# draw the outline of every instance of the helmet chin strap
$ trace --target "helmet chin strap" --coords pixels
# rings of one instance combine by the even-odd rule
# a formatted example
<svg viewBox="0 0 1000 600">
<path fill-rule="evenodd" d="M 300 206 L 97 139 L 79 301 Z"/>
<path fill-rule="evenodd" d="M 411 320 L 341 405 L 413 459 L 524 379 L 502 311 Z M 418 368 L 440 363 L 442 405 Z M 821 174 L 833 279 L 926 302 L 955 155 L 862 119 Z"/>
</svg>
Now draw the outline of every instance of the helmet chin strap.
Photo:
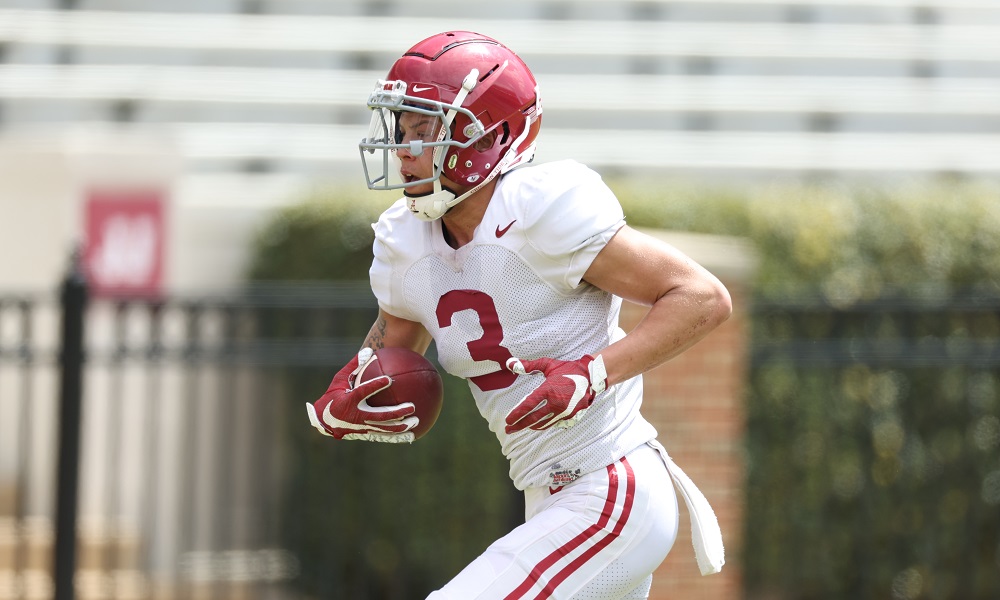
<svg viewBox="0 0 1000 600">
<path fill-rule="evenodd" d="M 459 196 L 450 190 L 441 186 L 440 178 L 434 181 L 435 191 L 421 196 L 411 196 L 405 193 L 409 210 L 415 214 L 419 219 L 426 221 L 433 221 L 439 219 L 453 207 L 467 198 L 483 187 L 498 175 L 502 169 L 497 167 L 483 181 Z M 506 159 L 497 166 L 502 166 Z"/>
<path fill-rule="evenodd" d="M 411 196 L 404 192 L 409 210 L 419 219 L 425 221 L 433 221 L 440 218 L 453 206 L 459 202 L 454 193 L 446 189 L 442 189 L 439 180 L 435 180 L 435 191 L 421 196 Z M 464 199 L 464 193 L 460 199 Z"/>
</svg>

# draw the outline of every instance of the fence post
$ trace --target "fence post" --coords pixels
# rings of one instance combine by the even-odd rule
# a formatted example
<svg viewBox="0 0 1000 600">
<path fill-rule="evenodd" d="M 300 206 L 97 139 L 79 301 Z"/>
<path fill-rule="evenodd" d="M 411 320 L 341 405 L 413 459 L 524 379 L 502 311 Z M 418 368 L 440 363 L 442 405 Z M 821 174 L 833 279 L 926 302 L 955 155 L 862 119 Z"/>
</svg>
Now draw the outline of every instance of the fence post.
<svg viewBox="0 0 1000 600">
<path fill-rule="evenodd" d="M 77 518 L 83 363 L 84 359 L 84 316 L 88 294 L 79 251 L 74 251 L 68 272 L 61 285 L 60 296 L 62 316 L 60 360 L 60 399 L 56 503 L 54 561 L 54 600 L 75 600 L 74 578 L 76 567 Z"/>
</svg>

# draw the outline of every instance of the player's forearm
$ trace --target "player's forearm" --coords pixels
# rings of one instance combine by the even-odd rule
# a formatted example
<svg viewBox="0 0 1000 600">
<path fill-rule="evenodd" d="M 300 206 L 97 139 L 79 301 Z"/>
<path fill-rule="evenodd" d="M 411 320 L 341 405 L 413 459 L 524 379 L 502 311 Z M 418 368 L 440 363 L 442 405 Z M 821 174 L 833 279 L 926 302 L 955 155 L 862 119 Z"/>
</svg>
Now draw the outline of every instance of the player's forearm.
<svg viewBox="0 0 1000 600">
<path fill-rule="evenodd" d="M 608 375 L 608 386 L 614 385 L 654 368 L 680 354 L 701 340 L 728 318 L 732 311 L 731 297 L 725 287 L 717 281 L 702 281 L 687 287 L 676 288 L 665 294 L 654 303 L 647 314 L 627 336 L 602 351 Z"/>
<path fill-rule="evenodd" d="M 425 353 L 431 341 L 430 333 L 419 323 L 396 317 L 380 310 L 377 318 L 369 332 L 362 346 L 375 350 L 385 347 L 404 347 L 415 351 L 421 354 Z"/>
</svg>

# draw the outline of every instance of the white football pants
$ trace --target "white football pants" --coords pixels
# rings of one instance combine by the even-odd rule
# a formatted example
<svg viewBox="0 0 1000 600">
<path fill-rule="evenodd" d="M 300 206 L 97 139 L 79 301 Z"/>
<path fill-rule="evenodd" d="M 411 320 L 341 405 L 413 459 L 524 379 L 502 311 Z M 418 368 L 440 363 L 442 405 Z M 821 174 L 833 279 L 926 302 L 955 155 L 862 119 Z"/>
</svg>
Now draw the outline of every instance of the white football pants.
<svg viewBox="0 0 1000 600">
<path fill-rule="evenodd" d="M 651 446 L 643 445 L 608 467 L 588 474 L 561 488 L 531 488 L 526 491 L 526 522 L 493 544 L 443 588 L 429 596 L 427 600 L 529 600 L 552 599 L 594 600 L 643 599 L 648 597 L 654 571 L 670 551 L 678 532 L 678 503 L 671 477 L 660 453 Z"/>
</svg>

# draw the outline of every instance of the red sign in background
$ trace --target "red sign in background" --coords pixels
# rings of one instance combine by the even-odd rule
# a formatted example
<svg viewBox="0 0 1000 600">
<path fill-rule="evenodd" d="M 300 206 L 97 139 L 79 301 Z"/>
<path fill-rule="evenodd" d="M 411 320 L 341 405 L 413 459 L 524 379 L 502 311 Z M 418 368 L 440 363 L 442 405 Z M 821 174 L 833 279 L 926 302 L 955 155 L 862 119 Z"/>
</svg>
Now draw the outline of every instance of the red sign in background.
<svg viewBox="0 0 1000 600">
<path fill-rule="evenodd" d="M 165 227 L 163 193 L 159 190 L 96 190 L 89 193 L 86 201 L 85 216 L 86 243 L 84 249 L 84 262 L 91 293 L 97 296 L 125 296 L 156 297 L 161 295 L 163 290 Z"/>
</svg>

